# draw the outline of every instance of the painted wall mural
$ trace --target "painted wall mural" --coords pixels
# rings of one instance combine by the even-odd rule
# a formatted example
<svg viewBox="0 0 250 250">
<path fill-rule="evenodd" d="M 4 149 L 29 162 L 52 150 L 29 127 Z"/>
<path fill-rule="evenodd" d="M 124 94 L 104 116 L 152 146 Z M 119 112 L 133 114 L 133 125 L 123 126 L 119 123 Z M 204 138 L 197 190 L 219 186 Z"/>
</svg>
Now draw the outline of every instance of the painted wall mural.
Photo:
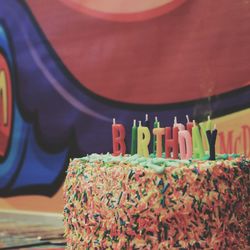
<svg viewBox="0 0 250 250">
<path fill-rule="evenodd" d="M 217 147 L 219 152 L 240 152 L 250 156 L 250 31 L 250 3 L 246 1 L 223 0 L 219 1 L 196 1 L 172 0 L 144 1 L 135 5 L 133 1 L 117 0 L 104 4 L 99 1 L 63 0 L 38 0 L 34 1 L 0 0 L 0 197 L 9 197 L 18 195 L 39 194 L 52 197 L 60 188 L 65 176 L 65 172 L 69 159 L 94 152 L 104 152 L 111 151 L 111 124 L 113 118 L 126 125 L 129 134 L 134 118 L 143 120 L 146 112 L 152 121 L 156 114 L 163 126 L 173 124 L 174 115 L 178 117 L 178 121 L 185 122 L 185 115 L 200 121 L 206 120 L 208 115 L 217 122 L 222 132 L 218 134 Z M 125 142 L 130 146 L 130 138 Z"/>
</svg>

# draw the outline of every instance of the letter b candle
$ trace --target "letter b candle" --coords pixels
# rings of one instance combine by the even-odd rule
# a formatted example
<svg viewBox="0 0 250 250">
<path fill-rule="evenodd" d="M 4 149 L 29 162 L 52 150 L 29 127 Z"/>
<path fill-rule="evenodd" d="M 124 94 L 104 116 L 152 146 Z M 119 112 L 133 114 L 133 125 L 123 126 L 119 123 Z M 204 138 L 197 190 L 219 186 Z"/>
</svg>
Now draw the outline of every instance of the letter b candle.
<svg viewBox="0 0 250 250">
<path fill-rule="evenodd" d="M 126 152 L 125 137 L 125 129 L 123 125 L 121 124 L 117 124 L 115 123 L 115 119 L 113 119 L 112 129 L 113 147 L 113 155 L 116 156 L 122 154 L 123 156 Z"/>
</svg>

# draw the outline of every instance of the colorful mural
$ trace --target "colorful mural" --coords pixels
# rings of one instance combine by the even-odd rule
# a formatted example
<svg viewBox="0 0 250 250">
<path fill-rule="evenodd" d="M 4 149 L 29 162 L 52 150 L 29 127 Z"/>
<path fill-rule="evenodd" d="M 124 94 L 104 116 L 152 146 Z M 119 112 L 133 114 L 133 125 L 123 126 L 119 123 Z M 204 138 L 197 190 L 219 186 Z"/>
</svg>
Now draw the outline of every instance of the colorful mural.
<svg viewBox="0 0 250 250">
<path fill-rule="evenodd" d="M 104 5 L 97 1 L 65 0 L 38 0 L 34 1 L 0 0 L 0 195 L 2 204 L 9 202 L 18 206 L 13 199 L 18 195 L 43 195 L 49 197 L 58 197 L 69 159 L 94 152 L 104 152 L 111 151 L 111 125 L 113 117 L 125 125 L 129 134 L 133 119 L 143 120 L 146 112 L 152 121 L 156 114 L 163 126 L 173 124 L 174 115 L 178 117 L 178 122 L 186 122 L 185 114 L 199 122 L 207 119 L 208 114 L 216 122 L 221 133 L 217 136 L 217 152 L 241 152 L 250 155 L 250 121 L 249 116 L 250 98 L 250 62 L 249 58 L 250 46 L 250 3 L 243 1 L 224 0 L 220 1 L 193 1 L 177 0 L 147 1 L 133 5 L 132 1 L 116 0 Z M 130 138 L 125 142 L 130 146 Z"/>
</svg>

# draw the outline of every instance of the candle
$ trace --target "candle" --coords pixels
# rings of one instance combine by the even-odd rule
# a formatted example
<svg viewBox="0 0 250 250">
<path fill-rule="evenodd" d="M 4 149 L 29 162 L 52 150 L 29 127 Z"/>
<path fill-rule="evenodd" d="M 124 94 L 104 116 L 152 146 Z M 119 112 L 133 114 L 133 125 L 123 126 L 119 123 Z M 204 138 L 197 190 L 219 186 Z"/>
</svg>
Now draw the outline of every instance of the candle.
<svg viewBox="0 0 250 250">
<path fill-rule="evenodd" d="M 210 118 L 210 116 L 208 116 L 208 120 L 204 122 L 199 123 L 200 129 L 201 127 L 202 137 L 205 145 L 205 149 L 208 149 L 209 147 L 209 143 L 207 138 L 206 131 L 209 130 L 211 131 L 212 129 L 212 122 Z"/>
<path fill-rule="evenodd" d="M 214 128 L 212 132 L 209 130 L 206 131 L 207 138 L 209 143 L 209 156 L 210 154 L 209 160 L 215 160 L 215 146 L 217 134 L 217 130 L 214 126 Z"/>
<path fill-rule="evenodd" d="M 165 148 L 166 158 L 170 158 L 171 157 L 170 155 L 171 149 L 173 153 L 173 158 L 176 159 L 178 158 L 178 127 L 174 127 L 171 129 L 171 127 L 166 127 L 165 130 Z M 171 130 L 173 135 L 171 140 Z"/>
<path fill-rule="evenodd" d="M 159 128 L 154 128 L 153 131 L 153 133 L 156 137 L 156 156 L 158 157 L 162 157 L 162 150 L 163 152 L 162 143 L 163 142 L 162 138 L 165 133 L 165 132 L 164 128 L 157 127 Z"/>
<path fill-rule="evenodd" d="M 204 157 L 205 154 L 202 142 L 202 140 L 200 132 L 199 127 L 195 125 L 195 121 L 194 120 L 194 125 L 192 129 L 192 136 L 193 152 L 193 157 L 196 158 L 200 158 Z"/>
<path fill-rule="evenodd" d="M 139 121 L 139 126 L 137 132 L 137 151 L 138 155 L 146 157 L 149 157 L 149 152 L 148 147 L 150 140 L 150 132 L 148 128 L 143 126 L 141 126 L 141 121 Z"/>
<path fill-rule="evenodd" d="M 153 147 L 152 151 L 155 155 L 156 151 L 156 137 L 154 134 L 153 139 Z M 156 128 L 158 127 L 158 119 L 156 115 L 155 119 L 153 127 L 154 125 L 154 128 Z"/>
<path fill-rule="evenodd" d="M 116 156 L 121 154 L 124 155 L 126 151 L 125 138 L 125 129 L 123 125 L 121 124 L 116 124 L 115 117 L 113 120 L 112 128 L 112 132 L 113 150 L 113 155 Z"/>
<path fill-rule="evenodd" d="M 148 116 L 148 114 L 145 115 L 145 120 L 143 125 L 146 127 L 148 127 L 150 130 L 150 122 Z"/>
<path fill-rule="evenodd" d="M 151 135 L 151 128 L 150 124 L 149 115 L 147 114 L 145 114 L 145 120 L 143 124 L 143 126 L 147 127 L 149 130 Z M 153 146 L 153 142 L 154 141 L 150 140 L 148 148 L 149 146 L 150 150 Z"/>
<path fill-rule="evenodd" d="M 181 123 L 179 123 L 177 122 L 177 118 L 175 115 L 174 120 L 173 128 L 174 127 L 178 127 L 179 130 L 185 130 L 185 126 Z"/>
<path fill-rule="evenodd" d="M 137 150 L 136 151 L 137 147 L 137 133 L 136 120 L 134 120 L 133 123 L 132 131 L 131 135 L 132 133 L 131 140 L 131 155 L 132 155 L 136 154 Z"/>
<path fill-rule="evenodd" d="M 166 150 L 165 149 L 165 142 L 163 138 L 162 138 L 161 142 L 162 140 L 162 151 Z M 160 123 L 158 120 L 157 127 L 158 128 L 160 128 Z M 157 136 L 156 138 L 156 148 L 157 146 Z M 165 132 L 164 130 L 163 136 L 164 138 Z M 156 151 L 157 151 L 157 150 L 156 149 Z"/>
<path fill-rule="evenodd" d="M 182 130 L 178 132 L 178 137 L 180 152 L 180 157 L 182 160 L 186 160 L 192 158 L 192 139 L 190 133 L 186 130 Z"/>
<path fill-rule="evenodd" d="M 192 137 L 192 132 L 193 122 L 190 122 L 189 117 L 190 116 L 186 115 L 187 123 L 186 124 L 186 128 L 187 130 L 190 134 Z"/>
</svg>

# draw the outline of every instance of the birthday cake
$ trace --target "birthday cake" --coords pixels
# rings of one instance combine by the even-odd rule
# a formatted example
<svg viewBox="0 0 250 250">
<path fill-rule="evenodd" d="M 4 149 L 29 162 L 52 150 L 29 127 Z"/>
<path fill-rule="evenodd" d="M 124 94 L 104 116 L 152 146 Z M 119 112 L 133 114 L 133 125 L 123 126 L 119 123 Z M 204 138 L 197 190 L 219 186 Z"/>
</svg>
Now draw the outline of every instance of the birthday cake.
<svg viewBox="0 0 250 250">
<path fill-rule="evenodd" d="M 65 203 L 64 214 L 65 232 L 68 249 L 203 249 L 249 249 L 248 234 L 249 211 L 250 161 L 242 157 L 234 155 L 219 155 L 214 161 L 196 160 L 180 160 L 157 158 L 147 158 L 136 155 L 113 156 L 109 154 L 103 155 L 93 154 L 70 162 L 64 187 L 64 195 Z"/>
</svg>

